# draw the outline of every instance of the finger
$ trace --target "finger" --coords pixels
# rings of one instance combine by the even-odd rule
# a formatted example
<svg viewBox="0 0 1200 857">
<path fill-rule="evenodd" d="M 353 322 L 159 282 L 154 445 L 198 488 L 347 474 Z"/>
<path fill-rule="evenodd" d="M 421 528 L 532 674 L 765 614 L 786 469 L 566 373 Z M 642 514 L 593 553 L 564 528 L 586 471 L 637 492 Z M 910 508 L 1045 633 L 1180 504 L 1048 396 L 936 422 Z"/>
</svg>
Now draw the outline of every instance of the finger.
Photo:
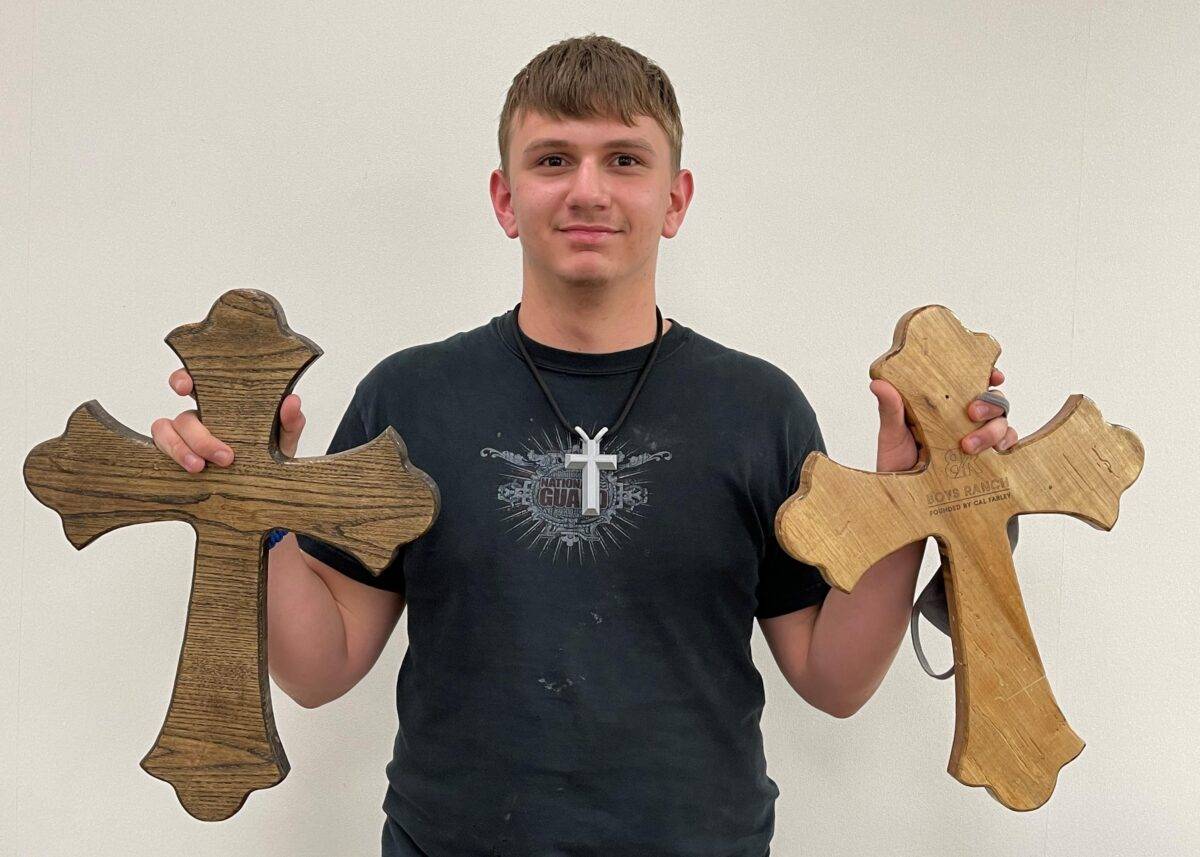
<svg viewBox="0 0 1200 857">
<path fill-rule="evenodd" d="M 1015 429 L 1010 426 L 1009 427 L 1005 435 L 998 448 L 1001 450 L 1006 450 L 1012 447 L 1018 440 L 1018 435 Z"/>
<path fill-rule="evenodd" d="M 1005 376 L 998 368 L 993 368 L 989 383 L 990 386 L 995 386 L 1003 383 Z"/>
<path fill-rule="evenodd" d="M 173 425 L 172 421 L 166 418 L 160 418 L 151 425 L 151 435 L 157 448 L 189 472 L 195 473 L 204 469 L 204 461 L 191 450 L 178 434 Z"/>
<path fill-rule="evenodd" d="M 180 437 L 196 454 L 207 460 L 222 466 L 228 466 L 233 460 L 234 454 L 232 448 L 215 438 L 198 418 L 195 410 L 189 410 L 181 413 L 174 421 L 174 426 Z"/>
<path fill-rule="evenodd" d="M 979 400 L 974 400 L 968 407 L 967 412 L 969 417 L 976 421 L 980 422 L 1000 416 L 1005 414 L 1004 410 L 1000 407 L 990 402 Z"/>
<path fill-rule="evenodd" d="M 169 384 L 176 393 L 180 395 L 189 395 L 192 393 L 193 381 L 186 369 L 181 368 L 171 373 L 169 377 Z"/>
<path fill-rule="evenodd" d="M 961 444 L 963 450 L 969 453 L 975 453 L 996 446 L 1008 431 L 1008 424 L 1006 418 L 1000 417 L 989 421 L 980 429 L 963 438 Z"/>
</svg>

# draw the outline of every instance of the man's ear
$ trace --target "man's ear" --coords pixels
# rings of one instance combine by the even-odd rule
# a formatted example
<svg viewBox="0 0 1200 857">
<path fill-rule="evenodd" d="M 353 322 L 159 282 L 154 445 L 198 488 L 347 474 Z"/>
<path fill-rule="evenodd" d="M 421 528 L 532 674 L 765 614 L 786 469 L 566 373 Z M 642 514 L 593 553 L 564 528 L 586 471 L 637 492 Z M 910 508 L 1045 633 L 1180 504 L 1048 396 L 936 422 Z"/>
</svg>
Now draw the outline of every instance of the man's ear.
<svg viewBox="0 0 1200 857">
<path fill-rule="evenodd" d="M 518 238 L 518 232 L 515 213 L 512 207 L 512 200 L 511 187 L 507 178 L 502 169 L 498 168 L 491 173 L 489 181 L 489 192 L 497 220 L 509 238 Z"/>
<path fill-rule="evenodd" d="M 674 237 L 678 233 L 691 200 L 694 193 L 694 181 L 690 170 L 680 169 L 672 181 L 670 192 L 670 204 L 665 214 L 662 236 L 669 239 Z"/>
</svg>

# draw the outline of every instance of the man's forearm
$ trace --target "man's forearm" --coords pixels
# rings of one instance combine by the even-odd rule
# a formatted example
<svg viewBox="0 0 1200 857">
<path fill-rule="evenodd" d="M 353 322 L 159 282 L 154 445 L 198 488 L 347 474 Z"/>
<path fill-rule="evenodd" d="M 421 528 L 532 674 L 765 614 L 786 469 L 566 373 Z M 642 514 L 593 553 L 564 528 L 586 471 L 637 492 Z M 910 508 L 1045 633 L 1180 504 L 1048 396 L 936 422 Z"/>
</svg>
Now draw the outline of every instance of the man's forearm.
<svg viewBox="0 0 1200 857">
<path fill-rule="evenodd" d="M 288 533 L 269 553 L 267 613 L 269 673 L 279 686 L 301 706 L 315 707 L 345 692 L 348 659 L 346 632 L 340 608 L 320 575 L 306 563 L 293 533 Z"/>
<path fill-rule="evenodd" d="M 908 624 L 925 545 L 923 541 L 911 544 L 885 557 L 866 571 L 849 595 L 834 588 L 827 594 L 814 623 L 804 670 L 804 695 L 812 704 L 836 716 L 849 716 L 859 709 L 880 685 L 896 655 Z"/>
</svg>

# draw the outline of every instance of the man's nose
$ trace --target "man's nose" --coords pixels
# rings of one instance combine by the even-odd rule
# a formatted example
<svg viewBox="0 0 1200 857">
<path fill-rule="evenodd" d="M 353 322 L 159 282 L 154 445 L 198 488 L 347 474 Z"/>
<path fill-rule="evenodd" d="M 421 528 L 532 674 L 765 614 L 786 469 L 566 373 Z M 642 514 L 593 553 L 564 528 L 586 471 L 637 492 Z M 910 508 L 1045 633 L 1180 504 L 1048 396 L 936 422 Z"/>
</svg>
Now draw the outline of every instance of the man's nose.
<svg viewBox="0 0 1200 857">
<path fill-rule="evenodd" d="M 607 202 L 608 192 L 607 179 L 600 164 L 593 159 L 583 159 L 573 175 L 570 188 L 569 201 L 579 204 L 601 204 Z"/>
</svg>

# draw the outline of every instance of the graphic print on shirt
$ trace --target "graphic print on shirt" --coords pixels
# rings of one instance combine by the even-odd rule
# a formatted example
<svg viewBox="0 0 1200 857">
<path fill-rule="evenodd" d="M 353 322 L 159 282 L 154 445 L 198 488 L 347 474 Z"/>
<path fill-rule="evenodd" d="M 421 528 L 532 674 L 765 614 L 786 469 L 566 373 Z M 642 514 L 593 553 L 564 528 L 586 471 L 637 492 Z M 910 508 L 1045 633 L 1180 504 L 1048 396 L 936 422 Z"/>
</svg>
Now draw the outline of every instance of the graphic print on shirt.
<svg viewBox="0 0 1200 857">
<path fill-rule="evenodd" d="M 542 439 L 531 436 L 522 453 L 486 447 L 480 451 L 481 457 L 501 459 L 509 465 L 500 474 L 501 480 L 497 490 L 498 510 L 519 542 L 542 555 L 553 547 L 552 561 L 556 563 L 563 550 L 568 563 L 576 553 L 581 565 L 588 555 L 594 562 L 599 548 L 607 554 L 633 539 L 628 530 L 637 528 L 636 519 L 645 515 L 637 509 L 650 501 L 649 480 L 645 478 L 646 466 L 654 462 L 671 460 L 670 451 L 640 452 L 619 440 L 614 448 L 604 447 L 603 453 L 616 455 L 616 470 L 600 470 L 600 514 L 595 516 L 582 514 L 582 472 L 565 466 L 565 453 L 583 453 L 582 440 L 568 443 L 558 428 L 552 440 L 543 430 Z"/>
</svg>

